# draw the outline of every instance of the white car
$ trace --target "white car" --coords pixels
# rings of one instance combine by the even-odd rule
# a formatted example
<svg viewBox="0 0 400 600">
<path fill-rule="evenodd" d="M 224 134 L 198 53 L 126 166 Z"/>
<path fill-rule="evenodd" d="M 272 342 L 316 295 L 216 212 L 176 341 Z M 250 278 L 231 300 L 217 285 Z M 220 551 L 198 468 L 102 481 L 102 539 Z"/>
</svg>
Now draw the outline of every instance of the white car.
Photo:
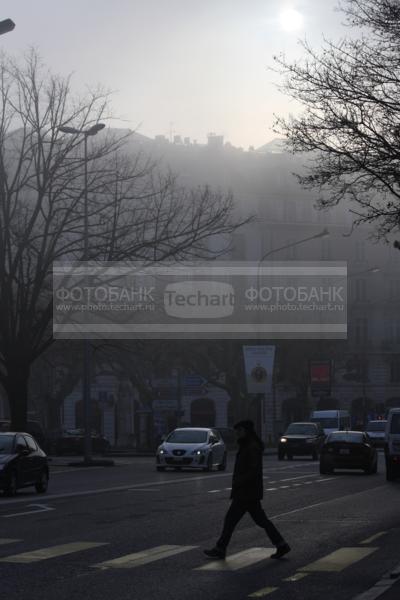
<svg viewBox="0 0 400 600">
<path fill-rule="evenodd" d="M 220 434 L 216 429 L 206 428 L 198 428 L 187 427 L 183 428 L 178 428 L 172 431 L 158 448 L 156 455 L 156 467 L 158 471 L 164 471 L 168 468 L 173 468 L 180 471 L 183 467 L 201 469 L 204 471 L 211 471 L 215 465 L 221 471 L 226 470 L 227 453 L 225 444 Z"/>
<path fill-rule="evenodd" d="M 384 448 L 385 444 L 385 433 L 386 425 L 387 421 L 382 419 L 383 420 L 375 420 L 369 421 L 365 430 L 369 437 L 375 447 L 379 447 Z"/>
</svg>

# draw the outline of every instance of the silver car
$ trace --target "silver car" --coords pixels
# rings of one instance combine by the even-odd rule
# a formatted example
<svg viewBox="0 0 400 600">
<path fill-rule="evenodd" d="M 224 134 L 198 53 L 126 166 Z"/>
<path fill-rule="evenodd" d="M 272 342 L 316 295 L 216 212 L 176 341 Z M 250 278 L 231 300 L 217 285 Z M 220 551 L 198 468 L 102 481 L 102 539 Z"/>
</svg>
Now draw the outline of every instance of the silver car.
<svg viewBox="0 0 400 600">
<path fill-rule="evenodd" d="M 372 443 L 375 447 L 379 447 L 384 448 L 385 444 L 385 431 L 387 420 L 373 420 L 369 421 L 365 431 L 368 435 Z"/>
<path fill-rule="evenodd" d="M 227 453 L 225 444 L 220 434 L 216 429 L 208 428 L 178 428 L 172 431 L 158 448 L 156 455 L 156 467 L 158 471 L 165 471 L 168 467 L 180 470 L 185 467 L 188 468 L 202 469 L 204 471 L 211 471 L 215 466 L 221 471 L 226 470 Z"/>
</svg>

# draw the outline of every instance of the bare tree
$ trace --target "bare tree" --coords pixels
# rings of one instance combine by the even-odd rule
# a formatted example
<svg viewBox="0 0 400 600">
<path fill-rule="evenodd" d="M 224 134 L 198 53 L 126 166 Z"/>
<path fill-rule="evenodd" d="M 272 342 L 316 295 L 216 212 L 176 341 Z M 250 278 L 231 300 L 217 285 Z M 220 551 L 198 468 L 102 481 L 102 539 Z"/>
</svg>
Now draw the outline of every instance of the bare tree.
<svg viewBox="0 0 400 600">
<path fill-rule="evenodd" d="M 275 57 L 279 72 L 284 76 L 283 91 L 302 104 L 304 111 L 299 117 L 277 119 L 276 130 L 287 137 L 288 147 L 295 153 L 311 152 L 306 173 L 299 176 L 300 182 L 308 188 L 317 188 L 320 193 L 318 203 L 321 208 L 335 205 L 345 198 L 351 202 L 351 210 L 354 214 L 354 224 L 374 223 L 378 237 L 385 237 L 392 232 L 398 231 L 400 220 L 400 11 L 398 0 L 345 0 L 341 9 L 345 15 L 347 26 L 358 30 L 338 42 L 325 40 L 321 51 L 314 50 L 306 42 L 302 43 L 306 58 L 296 62 L 288 62 L 284 56 Z"/>
<path fill-rule="evenodd" d="M 22 64 L 3 55 L 0 61 L 0 380 L 8 395 L 13 428 L 23 429 L 26 422 L 29 377 L 32 363 L 53 344 L 51 328 L 52 309 L 51 286 L 51 269 L 54 261 L 81 260 L 84 248 L 84 214 L 83 157 L 80 136 L 63 135 L 59 128 L 67 126 L 82 130 L 109 118 L 109 97 L 100 88 L 82 98 L 73 95 L 69 78 L 62 78 L 46 71 L 35 52 L 30 52 Z M 217 234 L 229 234 L 242 224 L 233 217 L 234 202 L 232 196 L 212 192 L 209 188 L 190 190 L 182 189 L 173 175 L 160 173 L 149 158 L 127 152 L 128 135 L 109 130 L 95 137 L 88 146 L 88 183 L 89 255 L 91 259 L 108 261 L 142 259 L 153 261 L 183 259 L 194 256 L 215 257 L 208 249 L 208 239 Z"/>
</svg>

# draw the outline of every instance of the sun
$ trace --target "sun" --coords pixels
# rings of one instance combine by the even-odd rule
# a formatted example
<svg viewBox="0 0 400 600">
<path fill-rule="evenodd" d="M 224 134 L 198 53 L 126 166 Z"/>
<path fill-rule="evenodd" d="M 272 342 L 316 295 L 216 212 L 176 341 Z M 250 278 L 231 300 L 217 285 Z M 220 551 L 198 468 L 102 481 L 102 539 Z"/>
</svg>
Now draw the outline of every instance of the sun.
<svg viewBox="0 0 400 600">
<path fill-rule="evenodd" d="M 304 19 L 302 14 L 296 10 L 291 8 L 287 8 L 280 13 L 279 17 L 279 21 L 282 29 L 289 32 L 298 30 L 302 28 L 304 23 Z"/>
</svg>

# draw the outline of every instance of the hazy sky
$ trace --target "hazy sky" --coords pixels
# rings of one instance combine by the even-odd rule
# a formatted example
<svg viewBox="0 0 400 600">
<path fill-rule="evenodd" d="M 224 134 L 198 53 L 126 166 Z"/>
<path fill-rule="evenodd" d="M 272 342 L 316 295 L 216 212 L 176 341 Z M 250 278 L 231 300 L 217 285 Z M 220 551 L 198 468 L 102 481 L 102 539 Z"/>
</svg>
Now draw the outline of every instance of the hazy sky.
<svg viewBox="0 0 400 600">
<path fill-rule="evenodd" d="M 215 131 L 237 146 L 261 145 L 274 137 L 271 127 L 274 112 L 287 114 L 296 110 L 273 86 L 274 75 L 266 70 L 272 63 L 272 55 L 283 51 L 293 58 L 301 52 L 296 39 L 306 37 L 315 46 L 320 46 L 322 34 L 335 38 L 343 34 L 343 15 L 333 10 L 338 0 L 56 0 L 2 0 L 0 18 L 12 18 L 16 24 L 15 31 L 0 37 L 0 48 L 18 54 L 33 45 L 38 48 L 44 61 L 55 71 L 66 75 L 74 71 L 74 83 L 79 91 L 85 83 L 91 85 L 100 83 L 115 91 L 113 102 L 114 112 L 126 121 L 125 125 L 147 135 L 174 133 L 204 142 L 208 132 Z"/>
</svg>

